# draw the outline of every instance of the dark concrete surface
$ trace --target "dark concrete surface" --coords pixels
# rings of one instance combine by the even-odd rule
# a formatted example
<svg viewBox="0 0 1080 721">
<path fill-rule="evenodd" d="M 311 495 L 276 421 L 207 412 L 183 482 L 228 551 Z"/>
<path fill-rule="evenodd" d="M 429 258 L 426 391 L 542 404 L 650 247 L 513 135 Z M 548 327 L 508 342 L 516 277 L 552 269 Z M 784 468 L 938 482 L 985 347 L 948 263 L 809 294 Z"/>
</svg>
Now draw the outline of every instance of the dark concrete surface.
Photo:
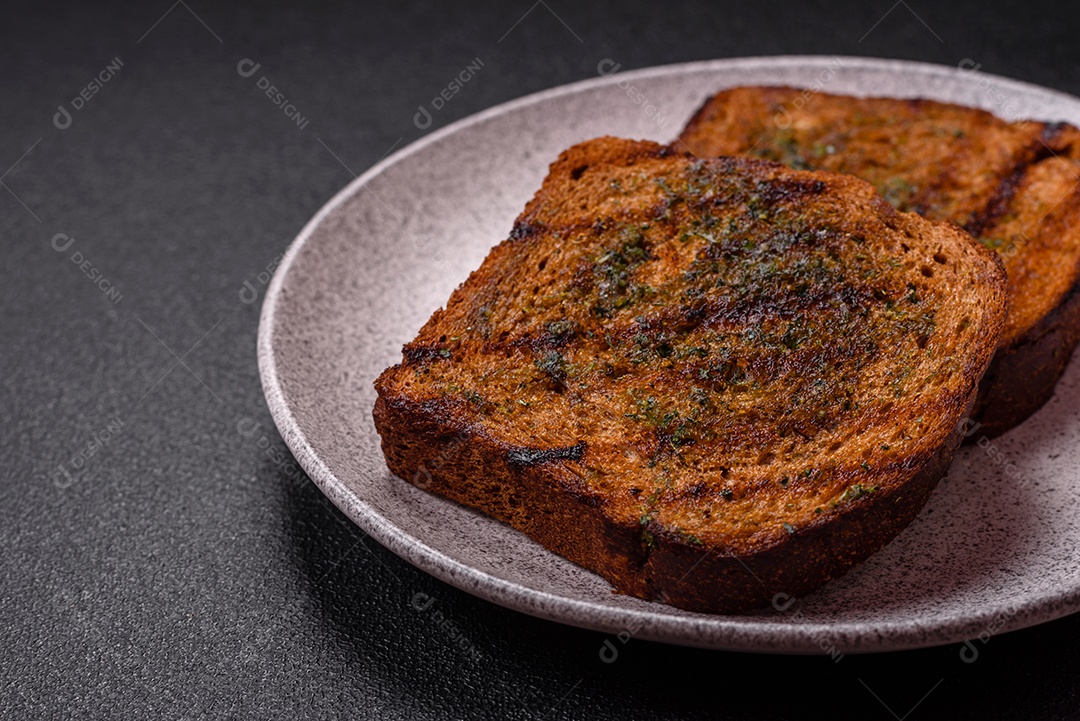
<svg viewBox="0 0 1080 721">
<path fill-rule="evenodd" d="M 0 506 L 0 715 L 4 718 L 233 718 L 512 719 L 1077 718 L 1080 714 L 1080 615 L 977 644 L 978 660 L 966 664 L 958 646 L 840 660 L 718 653 L 630 641 L 611 665 L 599 659 L 605 636 L 529 618 L 470 597 L 417 571 L 361 534 L 293 469 L 262 400 L 254 354 L 262 280 L 305 221 L 348 180 L 388 152 L 459 118 L 520 95 L 596 75 L 597 61 L 613 57 L 626 68 L 730 56 L 811 53 L 911 58 L 951 65 L 970 57 L 985 70 L 1079 93 L 1080 63 L 1076 6 L 1038 1 L 997 6 L 973 2 L 760 3 L 518 2 L 463 5 L 341 2 L 219 4 L 196 0 L 143 3 L 6 2 L 0 9 L 0 179 L 2 424 Z M 477 56 L 484 69 L 420 130 L 412 116 Z M 433 596 L 451 631 L 409 605 L 417 591 Z M 265 74 L 302 117 L 290 119 L 256 84 Z M 244 58 L 260 64 L 259 74 L 245 79 L 236 68 Z M 263 429 L 253 436 L 236 431 L 241 418 Z"/>
</svg>

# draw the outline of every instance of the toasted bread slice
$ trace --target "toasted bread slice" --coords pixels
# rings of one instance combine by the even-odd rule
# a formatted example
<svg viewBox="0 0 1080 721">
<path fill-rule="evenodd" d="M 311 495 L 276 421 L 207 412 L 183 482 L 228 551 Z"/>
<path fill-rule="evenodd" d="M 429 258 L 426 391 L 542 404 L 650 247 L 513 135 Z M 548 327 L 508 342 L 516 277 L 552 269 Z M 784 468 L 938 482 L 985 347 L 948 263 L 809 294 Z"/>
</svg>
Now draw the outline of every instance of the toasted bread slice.
<svg viewBox="0 0 1080 721">
<path fill-rule="evenodd" d="M 745 155 L 779 161 L 796 168 L 849 173 L 869 181 L 899 209 L 954 223 L 1000 254 L 1005 262 L 1010 284 L 1010 311 L 995 359 L 985 377 L 975 413 L 982 426 L 979 435 L 995 436 L 1022 422 L 1050 398 L 1080 336 L 1080 131 L 1068 124 L 1027 121 L 1009 123 L 981 110 L 927 100 L 849 97 L 782 87 L 742 87 L 723 91 L 708 100 L 683 131 L 676 145 L 702 157 Z"/>
<path fill-rule="evenodd" d="M 763 606 L 778 593 L 804 594 L 878 550 L 918 514 L 960 442 L 958 422 L 970 408 L 1005 318 L 1005 275 L 995 255 L 952 226 L 897 212 L 866 183 L 851 176 L 795 171 L 775 163 L 725 158 L 705 162 L 653 143 L 603 138 L 577 145 L 562 154 L 510 233 L 404 348 L 404 359 L 378 377 L 374 418 L 390 470 L 437 493 L 503 520 L 556 552 L 604 577 L 620 592 L 700 611 L 729 612 Z"/>
</svg>

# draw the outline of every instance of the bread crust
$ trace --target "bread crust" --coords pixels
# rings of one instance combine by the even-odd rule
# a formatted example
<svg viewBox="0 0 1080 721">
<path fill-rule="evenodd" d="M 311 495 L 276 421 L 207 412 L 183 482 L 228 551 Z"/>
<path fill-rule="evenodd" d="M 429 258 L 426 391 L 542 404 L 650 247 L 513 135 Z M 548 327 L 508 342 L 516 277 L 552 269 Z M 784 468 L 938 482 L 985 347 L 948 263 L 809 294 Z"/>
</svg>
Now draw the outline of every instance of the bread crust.
<svg viewBox="0 0 1080 721">
<path fill-rule="evenodd" d="M 972 413 L 972 420 L 977 424 L 965 438 L 966 443 L 976 442 L 980 437 L 994 438 L 1023 423 L 1053 397 L 1057 383 L 1065 372 L 1080 338 L 1080 271 L 1078 280 L 1064 299 L 1020 338 L 1007 345 L 998 348 L 981 382 L 978 397 Z"/>
</svg>

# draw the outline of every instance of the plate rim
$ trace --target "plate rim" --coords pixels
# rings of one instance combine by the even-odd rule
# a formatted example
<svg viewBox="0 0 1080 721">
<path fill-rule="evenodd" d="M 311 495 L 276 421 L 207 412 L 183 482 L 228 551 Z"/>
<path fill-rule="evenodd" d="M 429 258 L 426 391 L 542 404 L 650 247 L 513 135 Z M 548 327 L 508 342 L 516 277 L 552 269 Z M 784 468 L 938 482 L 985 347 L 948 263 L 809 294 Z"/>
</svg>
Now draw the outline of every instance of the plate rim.
<svg viewBox="0 0 1080 721">
<path fill-rule="evenodd" d="M 945 617 L 931 625 L 919 620 L 770 623 L 740 620 L 740 616 L 710 615 L 673 615 L 651 610 L 614 608 L 521 585 L 454 559 L 403 530 L 356 494 L 324 464 L 292 413 L 280 381 L 274 349 L 274 329 L 277 309 L 282 300 L 284 283 L 293 264 L 321 223 L 386 169 L 461 130 L 512 111 L 611 84 L 657 76 L 749 68 L 804 66 L 827 67 L 839 59 L 845 68 L 951 77 L 963 72 L 960 68 L 919 61 L 833 54 L 754 56 L 692 61 L 652 66 L 594 77 L 534 92 L 496 105 L 453 122 L 384 157 L 336 192 L 307 222 L 290 243 L 268 284 L 261 308 L 257 336 L 257 356 L 261 385 L 274 423 L 291 452 L 312 481 L 353 523 L 383 546 L 421 570 L 465 592 L 507 608 L 544 619 L 601 632 L 620 633 L 636 627 L 642 630 L 631 636 L 665 643 L 733 651 L 815 655 L 829 651 L 820 644 L 823 637 L 845 654 L 887 652 L 960 643 L 975 637 L 1006 613 L 1008 620 L 996 626 L 994 636 L 1043 623 L 1080 611 L 1080 586 L 1051 594 L 1041 593 L 1032 601 L 986 607 L 960 617 Z M 979 71 L 979 75 L 1002 87 L 1060 97 L 1061 101 L 1080 102 L 1076 96 L 1037 84 Z"/>
</svg>

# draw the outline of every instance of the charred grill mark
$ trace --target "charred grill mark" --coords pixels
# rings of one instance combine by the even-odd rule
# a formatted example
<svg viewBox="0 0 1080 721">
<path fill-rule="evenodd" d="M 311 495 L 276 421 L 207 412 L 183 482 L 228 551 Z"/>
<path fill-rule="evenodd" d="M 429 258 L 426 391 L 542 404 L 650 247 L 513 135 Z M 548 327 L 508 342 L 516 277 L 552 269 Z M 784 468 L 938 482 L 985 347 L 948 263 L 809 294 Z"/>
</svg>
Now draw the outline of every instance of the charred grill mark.
<svg viewBox="0 0 1080 721">
<path fill-rule="evenodd" d="M 858 354 L 858 364 L 868 364 L 878 356 L 879 349 L 870 339 L 859 339 L 848 344 L 832 343 L 784 352 L 780 348 L 762 349 L 724 356 L 708 355 L 700 360 L 687 361 L 671 369 L 670 373 L 679 376 L 678 385 L 700 385 L 718 390 L 741 387 L 756 384 L 763 386 L 781 378 L 798 374 L 793 382 L 812 382 L 811 373 L 813 368 L 827 368 L 835 374 L 848 363 L 853 369 L 857 364 L 850 359 L 853 354 Z"/>
<path fill-rule="evenodd" d="M 545 323 L 544 334 L 531 344 L 534 351 L 556 349 L 566 346 L 577 337 L 580 327 L 577 322 L 566 320 Z"/>
<path fill-rule="evenodd" d="M 395 401 L 399 404 L 399 409 L 408 412 L 418 412 L 427 418 L 439 419 L 448 423 L 454 428 L 454 433 L 441 433 L 437 444 L 455 448 L 455 438 L 465 438 L 470 437 L 471 423 L 459 421 L 467 411 L 467 401 L 459 397 L 443 395 L 422 398 L 417 404 L 410 401 Z"/>
<path fill-rule="evenodd" d="M 527 348 L 538 354 L 549 351 L 562 349 L 570 345 L 578 338 L 582 331 L 581 325 L 575 321 L 566 319 L 544 322 L 543 329 L 536 332 L 529 331 L 508 341 L 504 344 L 485 344 L 485 350 L 491 350 Z"/>
<path fill-rule="evenodd" d="M 704 308 L 697 311 L 705 327 L 713 328 L 725 326 L 745 326 L 771 319 L 790 320 L 805 316 L 846 308 L 853 311 L 867 308 L 875 298 L 871 288 L 845 284 L 835 288 L 822 285 L 811 286 L 798 295 L 787 293 L 773 295 L 757 294 L 750 297 L 728 296 L 708 300 Z M 675 308 L 668 322 L 676 323 L 684 317 L 683 308 Z"/>
<path fill-rule="evenodd" d="M 672 205 L 667 199 L 662 199 L 657 203 L 627 211 L 623 215 L 600 218 L 583 218 L 570 222 L 565 221 L 549 224 L 545 224 L 531 219 L 527 222 L 519 220 L 511 232 L 510 238 L 514 240 L 543 235 L 550 235 L 567 239 L 582 234 L 586 234 L 597 237 L 605 236 L 621 226 L 651 222 L 666 223 L 665 210 Z M 591 244 L 592 241 L 574 240 L 572 244 Z"/>
<path fill-rule="evenodd" d="M 1065 126 L 1061 123 L 1045 125 L 1038 139 L 1026 148 L 1022 156 L 1002 178 L 987 202 L 962 228 L 977 239 L 995 225 L 1007 212 L 1018 189 L 1029 169 L 1034 165 L 1055 155 L 1052 147 L 1056 138 Z"/>
<path fill-rule="evenodd" d="M 409 364 L 423 364 L 450 359 L 452 354 L 448 349 L 435 345 L 415 344 L 411 343 L 404 346 L 403 351 L 404 360 Z"/>
<path fill-rule="evenodd" d="M 585 451 L 586 445 L 585 441 L 580 441 L 570 446 L 545 449 L 523 447 L 513 448 L 507 451 L 506 460 L 510 465 L 518 467 L 528 467 L 550 462 L 567 460 L 580 461 Z"/>
<path fill-rule="evenodd" d="M 520 335 L 498 339 L 487 339 L 470 346 L 470 352 L 482 356 L 510 357 L 514 352 L 523 351 L 534 356 L 537 361 L 547 357 L 559 356 L 561 351 L 584 346 L 587 344 L 584 334 L 579 334 L 576 330 L 566 335 L 552 336 L 546 330 L 538 333 L 526 331 Z M 541 370 L 558 381 L 558 373 L 554 371 L 555 365 L 549 363 Z M 407 354 L 406 360 L 411 360 Z"/>
<path fill-rule="evenodd" d="M 874 290 L 868 287 L 847 284 L 834 287 L 823 285 L 811 286 L 799 295 L 787 293 L 768 294 L 762 293 L 747 297 L 735 295 L 708 298 L 700 297 L 687 304 L 667 305 L 624 323 L 607 323 L 602 336 L 594 334 L 595 342 L 621 347 L 646 348 L 662 359 L 673 354 L 673 343 L 698 329 L 748 331 L 771 321 L 789 323 L 807 318 L 825 319 L 846 316 L 852 319 L 863 318 L 870 306 L 880 304 Z M 789 334 L 776 339 L 778 346 L 784 345 L 788 351 L 795 350 L 802 342 L 797 336 Z"/>
<path fill-rule="evenodd" d="M 521 240 L 539 234 L 541 228 L 526 221 L 517 220 L 514 225 L 509 236 L 511 240 Z"/>
<path fill-rule="evenodd" d="M 1055 153 L 1062 153 L 1069 151 L 1069 146 L 1061 146 L 1057 143 L 1061 138 L 1063 131 L 1070 127 L 1068 123 L 1060 121 L 1059 122 L 1047 123 L 1041 134 L 1041 139 L 1048 149 Z"/>
<path fill-rule="evenodd" d="M 546 383 L 550 390 L 560 392 L 566 387 L 567 379 L 567 364 L 562 355 L 556 351 L 550 351 L 534 358 L 534 365 L 539 372 L 543 373 Z"/>
<path fill-rule="evenodd" d="M 699 298 L 681 307 L 679 312 L 669 319 L 671 324 L 671 329 L 673 333 L 684 334 L 701 325 L 709 314 L 709 310 L 707 302 Z"/>
<path fill-rule="evenodd" d="M 824 181 L 799 178 L 784 178 L 765 184 L 758 190 L 757 194 L 762 202 L 771 207 L 781 203 L 802 201 L 822 194 L 828 187 Z"/>
</svg>

